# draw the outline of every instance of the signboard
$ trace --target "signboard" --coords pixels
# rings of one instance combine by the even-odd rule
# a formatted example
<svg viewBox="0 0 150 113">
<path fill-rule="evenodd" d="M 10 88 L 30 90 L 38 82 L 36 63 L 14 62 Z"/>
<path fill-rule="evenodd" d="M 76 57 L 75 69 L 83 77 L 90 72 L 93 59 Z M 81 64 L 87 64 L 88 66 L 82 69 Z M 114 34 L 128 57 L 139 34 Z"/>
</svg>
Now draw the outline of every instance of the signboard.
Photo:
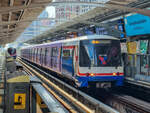
<svg viewBox="0 0 150 113">
<path fill-rule="evenodd" d="M 14 109 L 25 109 L 25 108 L 26 104 L 25 106 L 26 100 L 26 94 L 24 93 L 15 93 L 14 96 Z"/>
<path fill-rule="evenodd" d="M 113 29 L 120 30 L 118 31 L 124 32 L 124 24 L 123 19 L 118 19 L 120 20 L 112 21 L 111 24 L 110 28 Z M 112 34 L 112 30 L 111 32 L 108 28 L 100 27 L 96 27 L 96 34 L 101 35 L 107 35 Z M 117 38 L 118 37 L 123 38 L 126 36 L 123 34 L 118 34 Z M 108 22 L 108 24 L 109 24 L 109 23 Z"/>
<path fill-rule="evenodd" d="M 140 53 L 145 54 L 147 53 L 148 41 L 149 40 L 141 40 L 140 43 Z"/>
<path fill-rule="evenodd" d="M 124 21 L 125 21 L 125 25 L 126 35 L 129 36 L 134 36 L 141 35 L 150 34 L 150 28 L 149 30 L 150 22 L 150 17 L 139 14 L 134 14 L 134 15 L 126 17 Z"/>
<path fill-rule="evenodd" d="M 127 45 L 128 53 L 131 54 L 136 54 L 137 50 L 137 43 L 135 42 L 128 42 Z"/>
</svg>

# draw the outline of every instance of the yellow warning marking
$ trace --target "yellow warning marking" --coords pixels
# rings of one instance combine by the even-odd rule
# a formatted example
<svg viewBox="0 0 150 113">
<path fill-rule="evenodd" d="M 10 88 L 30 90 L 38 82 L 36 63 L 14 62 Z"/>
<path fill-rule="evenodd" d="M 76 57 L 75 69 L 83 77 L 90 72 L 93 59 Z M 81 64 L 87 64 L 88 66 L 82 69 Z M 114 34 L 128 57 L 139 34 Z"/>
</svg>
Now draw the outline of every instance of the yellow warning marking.
<svg viewBox="0 0 150 113">
<path fill-rule="evenodd" d="M 42 108 L 47 108 L 46 104 L 44 102 L 39 95 L 40 94 L 36 94 L 37 100 L 37 102 L 41 109 Z"/>
<path fill-rule="evenodd" d="M 25 93 L 15 93 L 14 98 L 14 109 L 25 109 L 26 95 Z"/>
<path fill-rule="evenodd" d="M 2 104 L 2 96 L 0 96 L 0 104 Z"/>
<path fill-rule="evenodd" d="M 11 83 L 16 82 L 14 83 L 19 82 L 30 82 L 30 77 L 25 75 L 21 75 L 13 78 L 8 79 L 7 82 Z"/>
</svg>

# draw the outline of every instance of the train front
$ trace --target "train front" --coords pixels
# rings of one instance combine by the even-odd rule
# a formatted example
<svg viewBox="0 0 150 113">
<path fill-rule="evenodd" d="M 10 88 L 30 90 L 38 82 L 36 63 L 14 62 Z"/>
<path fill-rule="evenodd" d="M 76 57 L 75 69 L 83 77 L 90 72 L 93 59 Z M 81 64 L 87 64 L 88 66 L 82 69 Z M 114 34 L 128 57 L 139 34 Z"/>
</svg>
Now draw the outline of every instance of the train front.
<svg viewBox="0 0 150 113">
<path fill-rule="evenodd" d="M 123 68 L 121 58 L 121 53 L 120 42 L 119 40 L 109 39 L 106 40 L 102 39 L 92 39 L 88 40 L 82 40 L 80 41 L 79 54 L 79 62 L 78 73 L 76 77 L 79 86 L 82 87 L 88 87 L 88 85 L 94 85 L 97 87 L 111 87 L 112 85 L 115 86 L 122 86 L 124 77 Z"/>
<path fill-rule="evenodd" d="M 7 50 L 9 56 L 13 57 L 15 60 L 16 56 L 16 48 L 11 47 L 10 46 Z"/>
</svg>

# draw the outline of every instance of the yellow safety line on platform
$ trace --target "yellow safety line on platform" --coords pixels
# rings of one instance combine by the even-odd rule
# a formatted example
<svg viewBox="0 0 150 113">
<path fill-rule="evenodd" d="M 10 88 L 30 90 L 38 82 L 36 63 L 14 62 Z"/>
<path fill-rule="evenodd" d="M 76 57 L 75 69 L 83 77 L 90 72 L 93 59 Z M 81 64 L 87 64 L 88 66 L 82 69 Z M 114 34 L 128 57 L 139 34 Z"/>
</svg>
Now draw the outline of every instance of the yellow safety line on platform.
<svg viewBox="0 0 150 113">
<path fill-rule="evenodd" d="M 58 91 L 65 97 L 66 97 L 70 100 L 75 104 L 79 106 L 77 107 L 79 107 L 87 113 L 96 113 L 94 112 L 96 111 L 92 110 L 80 102 L 72 96 L 67 93 L 59 87 L 44 77 L 39 73 L 34 70 L 29 66 L 25 64 L 25 63 L 21 61 L 27 68 L 31 70 L 42 79 L 46 81 L 48 83 Z"/>
<path fill-rule="evenodd" d="M 30 80 L 29 76 L 25 75 L 21 75 L 13 78 L 8 79 L 7 82 L 9 83 L 16 82 L 14 83 L 21 82 L 30 82 Z"/>
</svg>

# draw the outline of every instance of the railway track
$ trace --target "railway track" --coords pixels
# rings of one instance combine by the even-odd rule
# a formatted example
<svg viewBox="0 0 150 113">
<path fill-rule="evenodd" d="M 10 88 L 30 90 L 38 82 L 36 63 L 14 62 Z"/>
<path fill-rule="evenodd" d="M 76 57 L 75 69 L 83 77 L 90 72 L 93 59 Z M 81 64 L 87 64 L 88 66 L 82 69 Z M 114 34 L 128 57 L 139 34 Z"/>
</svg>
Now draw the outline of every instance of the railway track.
<svg viewBox="0 0 150 113">
<path fill-rule="evenodd" d="M 115 109 L 121 113 L 150 113 L 150 103 L 147 102 L 129 95 L 125 94 L 125 92 L 119 91 L 122 89 L 118 90 L 108 91 L 100 89 L 94 92 L 94 89 L 91 90 L 93 91 L 87 91 L 84 93 L 88 94 L 94 98 L 97 98 L 95 99 L 99 100 Z M 93 92 L 94 93 L 89 93 L 89 92 Z"/>
<path fill-rule="evenodd" d="M 29 65 L 32 66 L 27 68 L 31 68 L 30 69 L 34 67 L 34 68 L 38 73 L 34 73 L 34 74 L 38 75 L 39 72 L 41 74 L 43 74 L 42 78 L 46 80 L 47 81 L 52 81 L 60 88 L 64 90 L 70 94 L 79 101 L 88 108 L 90 108 L 91 112 L 90 110 L 89 113 L 94 112 L 99 113 L 103 112 L 101 113 L 110 112 L 108 113 L 118 112 L 112 109 L 102 110 L 102 108 L 106 108 L 105 104 L 99 102 L 99 97 L 103 98 L 103 96 L 98 94 L 101 94 L 101 92 L 94 93 L 97 95 L 92 96 L 94 95 L 88 96 L 88 92 L 82 92 L 79 90 L 75 89 L 75 88 L 68 85 L 69 84 L 64 83 L 61 81 L 57 79 L 45 72 L 44 72 L 36 67 L 27 62 L 25 63 L 23 61 L 19 61 L 24 65 L 27 65 L 28 63 L 28 67 Z M 106 97 L 105 103 L 109 105 L 116 109 L 121 113 L 124 111 L 124 113 L 150 113 L 150 104 L 146 102 L 140 100 L 127 95 L 119 94 L 114 94 L 110 92 L 107 92 L 107 94 L 105 93 L 103 94 L 108 96 L 104 97 L 105 99 Z M 46 89 L 50 86 L 48 86 L 44 85 Z M 80 109 L 83 107 L 79 107 Z M 96 97 L 98 98 L 94 99 Z M 46 75 L 47 77 L 44 76 Z M 93 98 L 91 97 L 95 97 Z M 52 78 L 54 79 L 51 79 Z"/>
<path fill-rule="evenodd" d="M 140 100 L 132 97 L 130 96 L 125 95 L 119 96 L 121 95 L 117 96 L 119 95 L 113 95 L 115 99 L 121 103 L 125 108 L 126 106 L 127 111 L 130 107 L 130 111 L 131 111 L 139 113 L 150 113 L 150 104 L 146 102 Z"/>
<path fill-rule="evenodd" d="M 24 66 L 24 68 L 28 74 L 29 74 L 33 76 L 37 75 L 36 76 L 41 79 L 42 83 L 42 84 L 50 93 L 54 95 L 59 102 L 62 103 L 65 108 L 69 110 L 69 112 L 74 113 L 78 112 L 87 113 L 119 113 L 119 112 L 106 105 L 95 99 L 89 96 L 83 92 L 63 82 L 49 74 L 32 65 L 27 62 L 23 61 L 20 59 L 17 60 Z"/>
</svg>

